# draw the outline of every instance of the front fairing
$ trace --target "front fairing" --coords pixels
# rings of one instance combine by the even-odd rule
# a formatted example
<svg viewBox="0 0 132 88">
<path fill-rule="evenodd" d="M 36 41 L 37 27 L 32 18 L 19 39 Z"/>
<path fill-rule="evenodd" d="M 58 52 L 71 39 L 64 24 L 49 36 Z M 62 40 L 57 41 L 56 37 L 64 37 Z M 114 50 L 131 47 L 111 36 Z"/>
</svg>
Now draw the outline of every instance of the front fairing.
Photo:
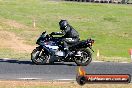
<svg viewBox="0 0 132 88">
<path fill-rule="evenodd" d="M 46 32 L 43 32 L 39 37 L 36 42 L 36 44 L 39 44 L 40 46 L 40 42 L 44 42 L 44 41 L 48 40 L 48 36 L 47 36 Z"/>
</svg>

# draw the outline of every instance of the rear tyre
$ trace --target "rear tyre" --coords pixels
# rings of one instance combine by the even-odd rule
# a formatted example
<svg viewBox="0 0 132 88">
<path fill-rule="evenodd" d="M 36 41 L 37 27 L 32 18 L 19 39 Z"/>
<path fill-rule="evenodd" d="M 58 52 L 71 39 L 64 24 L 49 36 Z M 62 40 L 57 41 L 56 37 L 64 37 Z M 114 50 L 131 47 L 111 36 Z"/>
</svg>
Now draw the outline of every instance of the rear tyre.
<svg viewBox="0 0 132 88">
<path fill-rule="evenodd" d="M 48 60 L 49 59 L 49 55 L 46 55 L 43 50 L 38 47 L 32 51 L 31 55 L 31 59 L 33 63 L 37 65 L 41 65 L 45 64 Z"/>
<path fill-rule="evenodd" d="M 83 50 L 79 50 L 82 52 L 81 57 L 76 57 L 75 59 L 75 63 L 79 66 L 87 66 L 92 60 L 92 53 L 88 50 L 90 49 L 81 49 Z"/>
</svg>

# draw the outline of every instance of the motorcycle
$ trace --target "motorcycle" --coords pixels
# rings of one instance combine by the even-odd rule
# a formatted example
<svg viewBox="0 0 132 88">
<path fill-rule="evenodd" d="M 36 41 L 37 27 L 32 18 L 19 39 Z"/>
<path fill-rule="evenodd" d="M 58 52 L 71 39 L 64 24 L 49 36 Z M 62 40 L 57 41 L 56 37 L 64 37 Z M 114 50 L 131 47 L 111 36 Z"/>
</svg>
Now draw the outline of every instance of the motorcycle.
<svg viewBox="0 0 132 88">
<path fill-rule="evenodd" d="M 47 31 L 43 32 L 37 40 L 36 44 L 40 45 L 34 49 L 31 54 L 31 59 L 34 64 L 38 65 L 42 65 L 47 63 L 54 64 L 54 62 L 74 62 L 79 66 L 87 66 L 92 60 L 92 56 L 91 49 L 94 52 L 92 48 L 92 46 L 94 42 L 94 40 L 92 39 L 82 40 L 75 44 L 69 45 L 69 49 L 70 53 L 69 52 L 67 57 L 66 57 L 63 45 L 63 41 L 61 41 L 61 37 L 55 37 L 54 35 L 48 34 L 45 32 Z"/>
</svg>

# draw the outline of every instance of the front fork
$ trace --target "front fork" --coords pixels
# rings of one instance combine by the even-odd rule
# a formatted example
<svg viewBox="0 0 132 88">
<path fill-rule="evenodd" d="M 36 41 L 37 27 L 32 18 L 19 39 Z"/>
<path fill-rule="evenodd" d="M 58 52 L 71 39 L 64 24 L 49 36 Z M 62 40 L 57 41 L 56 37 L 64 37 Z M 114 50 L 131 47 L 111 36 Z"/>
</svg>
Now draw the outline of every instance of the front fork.
<svg viewBox="0 0 132 88">
<path fill-rule="evenodd" d="M 90 45 L 89 48 L 93 51 L 94 53 L 94 51 Z"/>
</svg>

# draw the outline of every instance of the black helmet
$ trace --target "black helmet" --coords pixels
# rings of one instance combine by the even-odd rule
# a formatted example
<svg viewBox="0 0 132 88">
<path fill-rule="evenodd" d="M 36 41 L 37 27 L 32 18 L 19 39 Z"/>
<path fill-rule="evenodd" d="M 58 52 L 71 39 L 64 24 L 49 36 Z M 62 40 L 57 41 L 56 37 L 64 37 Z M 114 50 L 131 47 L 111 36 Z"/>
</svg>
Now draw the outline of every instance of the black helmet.
<svg viewBox="0 0 132 88">
<path fill-rule="evenodd" d="M 59 25 L 61 30 L 65 30 L 68 24 L 67 20 L 61 20 L 59 23 Z"/>
</svg>

